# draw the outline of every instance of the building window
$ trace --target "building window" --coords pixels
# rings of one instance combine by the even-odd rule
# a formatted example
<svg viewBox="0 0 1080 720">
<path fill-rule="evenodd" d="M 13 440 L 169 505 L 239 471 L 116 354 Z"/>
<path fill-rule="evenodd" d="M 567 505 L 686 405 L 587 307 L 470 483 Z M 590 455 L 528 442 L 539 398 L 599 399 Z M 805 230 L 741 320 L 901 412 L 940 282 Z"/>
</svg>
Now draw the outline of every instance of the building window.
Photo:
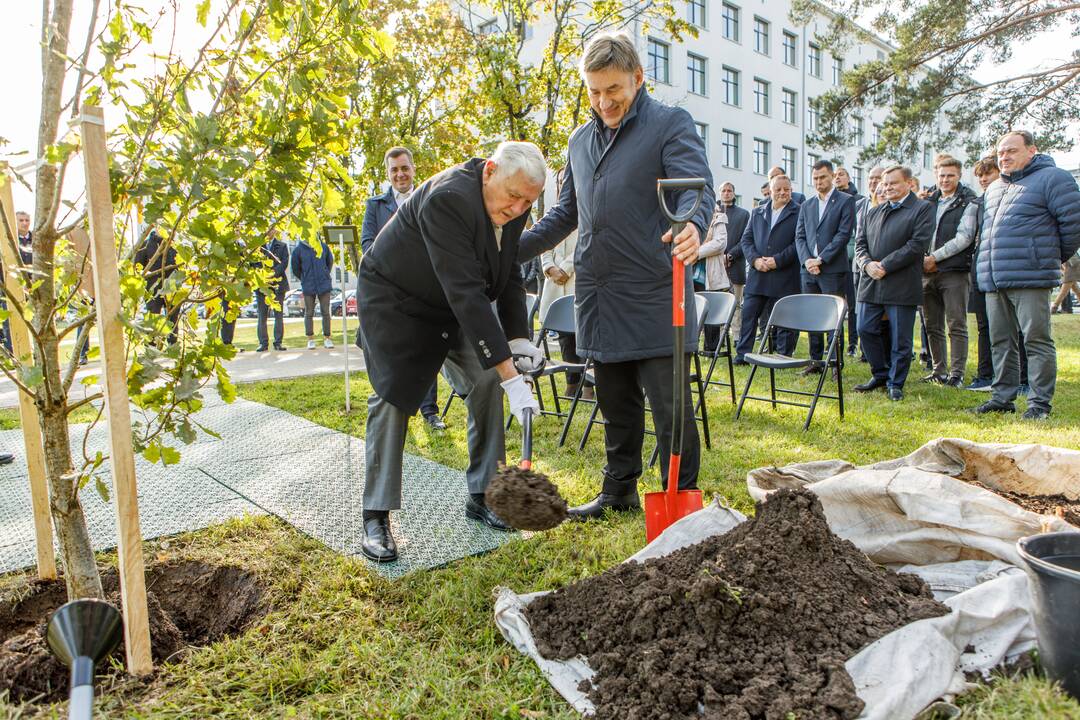
<svg viewBox="0 0 1080 720">
<path fill-rule="evenodd" d="M 864 169 L 860 166 L 854 166 L 852 178 L 856 190 L 862 189 L 865 193 L 866 189 L 863 184 L 864 176 Z"/>
<path fill-rule="evenodd" d="M 819 128 L 820 116 L 820 111 L 812 101 L 808 107 L 808 132 L 817 132 Z"/>
<path fill-rule="evenodd" d="M 754 173 L 761 175 L 767 175 L 769 167 L 769 157 L 770 145 L 769 141 L 758 138 L 754 138 Z"/>
<path fill-rule="evenodd" d="M 705 123 L 695 122 L 695 129 L 702 140 L 706 150 L 706 154 L 708 154 L 709 143 L 708 140 L 708 125 Z"/>
<path fill-rule="evenodd" d="M 818 78 L 822 77 L 822 49 L 814 44 L 810 44 L 808 55 L 808 69 L 811 76 Z"/>
<path fill-rule="evenodd" d="M 769 83 L 759 78 L 754 78 L 754 100 L 755 112 L 764 115 L 769 115 Z"/>
<path fill-rule="evenodd" d="M 491 35 L 498 32 L 498 26 L 497 19 L 493 18 L 482 23 L 477 27 L 477 35 Z"/>
<path fill-rule="evenodd" d="M 767 55 L 769 54 L 769 22 L 759 17 L 754 17 L 754 43 L 755 51 Z"/>
<path fill-rule="evenodd" d="M 738 106 L 740 103 L 740 74 L 738 70 L 725 66 L 723 70 L 724 102 L 730 105 Z"/>
<path fill-rule="evenodd" d="M 820 160 L 820 156 L 815 154 L 807 154 L 807 161 L 808 162 L 807 169 L 807 176 L 812 178 L 813 170 L 813 166 Z"/>
<path fill-rule="evenodd" d="M 739 42 L 739 15 L 740 11 L 738 7 L 729 3 L 723 3 L 722 8 L 722 36 L 726 39 L 731 40 L 735 42 Z"/>
<path fill-rule="evenodd" d="M 785 88 L 782 92 L 783 121 L 795 125 L 797 116 L 797 94 L 793 91 Z"/>
<path fill-rule="evenodd" d="M 702 29 L 706 28 L 706 4 L 705 0 L 688 0 L 688 22 L 693 25 Z"/>
<path fill-rule="evenodd" d="M 687 53 L 688 62 L 687 66 L 688 72 L 688 86 L 691 93 L 702 95 L 706 95 L 706 59 L 703 57 Z"/>
<path fill-rule="evenodd" d="M 722 132 L 722 165 L 727 168 L 736 169 L 740 169 L 740 143 L 741 137 L 740 133 L 725 129 Z"/>
<path fill-rule="evenodd" d="M 793 184 L 797 181 L 796 175 L 797 163 L 797 149 L 785 145 L 782 149 L 781 165 L 785 173 L 789 178 Z"/>
<path fill-rule="evenodd" d="M 864 119 L 859 116 L 853 116 L 853 140 L 855 146 L 860 147 L 864 146 L 865 142 L 864 123 Z"/>
<path fill-rule="evenodd" d="M 872 142 L 875 145 L 879 143 L 881 139 L 882 126 L 874 123 L 873 127 Z"/>
<path fill-rule="evenodd" d="M 792 67 L 797 67 L 797 36 L 784 30 L 783 35 L 783 63 Z"/>
<path fill-rule="evenodd" d="M 670 46 L 667 44 L 649 37 L 647 46 L 648 62 L 648 73 L 649 78 L 656 82 L 667 84 L 670 82 L 669 68 Z"/>
<path fill-rule="evenodd" d="M 844 67 L 844 60 L 833 55 L 832 62 L 832 83 L 835 87 L 841 85 L 841 80 Z"/>
<path fill-rule="evenodd" d="M 932 169 L 932 156 L 931 149 L 929 145 L 924 145 L 923 150 L 923 157 L 922 164 L 925 169 Z"/>
</svg>

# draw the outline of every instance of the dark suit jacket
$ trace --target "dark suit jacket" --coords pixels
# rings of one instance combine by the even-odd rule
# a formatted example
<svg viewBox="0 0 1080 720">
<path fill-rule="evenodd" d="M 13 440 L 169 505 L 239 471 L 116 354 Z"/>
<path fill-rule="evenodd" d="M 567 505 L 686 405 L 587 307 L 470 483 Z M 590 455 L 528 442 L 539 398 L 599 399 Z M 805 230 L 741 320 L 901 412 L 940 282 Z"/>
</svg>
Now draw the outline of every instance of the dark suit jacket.
<svg viewBox="0 0 1080 720">
<path fill-rule="evenodd" d="M 260 250 L 260 260 L 265 259 L 271 260 L 274 277 L 274 295 L 280 303 L 290 288 L 288 277 L 288 269 L 290 256 L 287 244 L 279 239 L 274 239 L 268 248 L 264 245 Z"/>
<path fill-rule="evenodd" d="M 482 198 L 482 159 L 474 159 L 437 174 L 419 187 L 378 235 L 378 239 L 363 256 L 359 270 L 357 296 L 365 358 L 370 381 L 379 396 L 410 415 L 417 410 L 450 349 L 458 344 L 461 332 L 486 369 L 511 357 L 508 339 L 528 337 L 525 298 L 517 257 L 519 240 L 527 215 L 516 218 L 503 227 L 500 252 Z"/>
<path fill-rule="evenodd" d="M 752 213 L 741 240 L 743 252 L 749 267 L 745 293 L 779 298 L 800 292 L 799 260 L 794 240 L 799 207 L 793 200 L 781 209 L 781 216 L 771 230 L 772 204 L 758 206 Z M 775 257 L 777 269 L 761 273 L 752 266 L 759 257 Z"/>
<path fill-rule="evenodd" d="M 741 241 L 742 236 L 749 221 L 750 212 L 734 204 L 724 209 L 728 220 L 727 225 L 727 246 L 725 252 L 731 256 L 732 260 L 731 266 L 727 269 L 729 280 L 732 284 L 745 285 L 747 280 L 746 267 L 746 261 L 742 250 Z"/>
<path fill-rule="evenodd" d="M 361 248 L 363 253 L 367 253 L 379 233 L 385 226 L 398 208 L 392 186 L 382 195 L 371 197 L 366 202 L 366 207 L 361 229 Z"/>
<path fill-rule="evenodd" d="M 801 205 L 796 232 L 796 242 L 800 266 L 804 274 L 810 275 L 804 266 L 807 260 L 814 257 L 822 259 L 821 273 L 826 274 L 841 274 L 848 271 L 847 244 L 854 229 L 855 215 L 855 198 L 848 194 L 834 189 L 826 205 L 824 216 L 819 216 L 819 203 L 816 194 Z"/>
<path fill-rule="evenodd" d="M 856 242 L 856 265 L 860 271 L 858 301 L 886 305 L 919 306 L 923 300 L 922 278 L 923 274 L 923 258 L 933 238 L 935 227 L 935 210 L 930 203 L 917 199 L 914 193 L 909 193 L 898 208 L 892 209 L 888 200 L 868 211 L 865 221 L 860 226 Z M 881 262 L 887 274 L 878 281 L 867 276 L 864 268 L 871 261 Z"/>
</svg>

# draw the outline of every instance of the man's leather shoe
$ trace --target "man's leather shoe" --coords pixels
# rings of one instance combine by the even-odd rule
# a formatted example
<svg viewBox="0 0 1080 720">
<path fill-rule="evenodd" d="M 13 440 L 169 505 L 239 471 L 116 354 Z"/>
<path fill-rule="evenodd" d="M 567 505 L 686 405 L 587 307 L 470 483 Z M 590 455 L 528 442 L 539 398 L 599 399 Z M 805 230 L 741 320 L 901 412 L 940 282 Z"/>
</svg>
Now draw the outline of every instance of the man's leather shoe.
<svg viewBox="0 0 1080 720">
<path fill-rule="evenodd" d="M 443 420 L 436 413 L 431 415 L 425 415 L 424 420 L 433 430 L 440 431 L 446 430 L 447 426 Z"/>
<path fill-rule="evenodd" d="M 872 378 L 865 383 L 854 386 L 854 391 L 862 393 L 868 392 L 886 387 L 887 381 L 883 379 Z"/>
<path fill-rule="evenodd" d="M 1000 404 L 990 400 L 971 410 L 974 414 L 1007 413 L 1015 413 L 1016 409 L 1014 403 Z"/>
<path fill-rule="evenodd" d="M 273 349 L 277 351 L 282 351 L 287 350 L 285 346 L 281 344 L 275 344 L 274 346 L 273 344 Z"/>
<path fill-rule="evenodd" d="M 814 363 L 806 366 L 797 373 L 800 376 L 806 376 L 820 374 L 824 371 L 821 365 L 816 363 L 819 361 L 814 361 Z"/>
<path fill-rule="evenodd" d="M 490 527 L 496 530 L 503 531 L 509 531 L 513 529 L 502 521 L 499 517 L 484 504 L 476 501 L 471 496 L 466 502 L 465 513 L 468 518 L 481 522 Z"/>
<path fill-rule="evenodd" d="M 266 352 L 268 351 L 268 347 L 264 345 L 261 345 L 256 348 L 256 352 Z"/>
<path fill-rule="evenodd" d="M 936 373 L 930 373 L 922 378 L 922 382 L 930 384 L 943 385 L 947 382 L 947 378 L 945 376 L 934 374 Z"/>
<path fill-rule="evenodd" d="M 396 543 L 390 529 L 389 516 L 380 518 L 372 518 L 364 521 L 364 534 L 361 547 L 362 554 L 369 559 L 376 562 L 391 562 L 398 558 Z"/>
<path fill-rule="evenodd" d="M 963 387 L 963 378 L 960 376 L 951 376 L 944 382 L 945 386 L 953 388 L 959 388 Z"/>
<path fill-rule="evenodd" d="M 903 393 L 902 389 L 897 387 L 893 387 L 888 389 L 888 397 L 890 401 L 899 401 L 903 399 Z"/>
<path fill-rule="evenodd" d="M 9 464 L 13 462 L 15 458 L 14 454 L 5 452 L 0 454 L 0 465 L 5 465 Z"/>
<path fill-rule="evenodd" d="M 617 512 L 640 511 L 640 501 L 636 492 L 625 495 L 616 495 L 604 493 L 600 493 L 590 502 L 570 508 L 568 512 L 569 518 L 575 520 L 588 520 L 602 517 L 607 508 Z"/>
</svg>

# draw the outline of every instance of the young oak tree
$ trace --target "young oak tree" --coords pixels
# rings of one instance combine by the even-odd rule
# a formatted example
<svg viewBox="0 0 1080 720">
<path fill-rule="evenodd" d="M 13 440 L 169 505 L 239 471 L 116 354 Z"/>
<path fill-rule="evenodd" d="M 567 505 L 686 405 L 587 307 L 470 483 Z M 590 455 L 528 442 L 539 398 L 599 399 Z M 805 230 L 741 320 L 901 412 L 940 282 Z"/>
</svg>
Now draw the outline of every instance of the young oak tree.
<svg viewBox="0 0 1080 720">
<path fill-rule="evenodd" d="M 869 17 L 871 30 L 897 43 L 897 51 L 883 59 L 867 62 L 843 74 L 843 86 L 816 99 L 822 118 L 813 142 L 825 149 L 850 145 L 852 132 L 845 121 L 863 108 L 890 104 L 890 115 L 882 127 L 880 142 L 863 150 L 862 159 L 876 159 L 883 156 L 916 157 L 927 136 L 943 147 L 966 141 L 972 157 L 986 154 L 985 138 L 992 138 L 1011 128 L 1022 127 L 1038 130 L 1040 150 L 1070 149 L 1074 141 L 1068 132 L 1069 125 L 1080 120 L 1080 41 L 1063 48 L 1059 58 L 1034 69 L 1009 65 L 1014 49 L 1051 28 L 1068 27 L 1072 38 L 1080 38 L 1080 3 L 1057 0 L 918 0 L 898 4 L 877 0 L 835 0 L 829 4 L 829 29 L 819 38 L 825 46 L 839 51 L 864 34 L 851 19 Z M 793 21 L 802 24 L 823 7 L 813 0 L 794 0 L 791 13 Z M 975 78 L 975 71 L 988 60 L 1006 71 L 999 79 L 981 84 Z M 949 119 L 949 130 L 942 130 L 937 122 L 940 112 Z"/>
<path fill-rule="evenodd" d="M 236 352 L 218 339 L 222 319 L 233 317 L 255 289 L 268 289 L 271 277 L 259 250 L 271 230 L 278 229 L 294 237 L 314 238 L 324 219 L 342 208 L 339 184 L 352 181 L 337 157 L 346 155 L 355 118 L 348 116 L 350 86 L 324 68 L 342 57 L 354 63 L 385 51 L 385 34 L 364 22 L 365 3 L 360 0 L 230 0 L 173 5 L 155 17 L 129 5 L 94 2 L 80 54 L 71 55 L 72 0 L 43 0 L 42 55 L 43 78 L 37 156 L 44 159 L 29 183 L 35 198 L 32 264 L 4 268 L 28 290 L 27 305 L 19 306 L 4 288 L 9 310 L 28 318 L 33 357 L 16 357 L 0 352 L 0 369 L 35 401 L 44 440 L 46 478 L 69 598 L 102 596 L 102 588 L 78 494 L 108 460 L 99 453 L 76 460 L 71 450 L 69 416 L 75 410 L 102 397 L 100 393 L 69 401 L 80 349 L 64 359 L 60 341 L 95 323 L 94 309 L 77 291 L 87 258 L 72 258 L 71 232 L 85 224 L 85 209 L 69 206 L 70 221 L 60 221 L 65 173 L 80 140 L 75 133 L 60 135 L 65 112 L 77 118 L 81 104 L 108 104 L 107 118 L 121 119 L 110 135 L 111 172 L 128 358 L 128 389 L 136 409 L 133 436 L 136 450 L 152 462 L 173 463 L 180 457 L 172 442 L 192 443 L 198 426 L 191 416 L 204 405 L 200 390 L 213 381 L 226 401 L 236 395 L 222 364 Z M 133 262 L 134 248 L 124 241 L 128 219 L 137 208 L 164 239 L 146 268 L 175 251 L 174 270 L 157 291 L 166 306 L 161 316 L 143 311 L 151 295 L 143 267 Z M 206 39 L 192 59 L 185 60 L 171 44 L 164 53 L 164 69 L 155 76 L 139 76 L 137 63 L 128 62 L 139 47 L 175 33 L 176 12 L 194 12 Z M 4 223 L 0 242 L 15 243 L 15 230 Z M 200 323 L 195 311 L 204 304 L 208 322 Z M 176 342 L 162 340 L 177 330 Z"/>
</svg>

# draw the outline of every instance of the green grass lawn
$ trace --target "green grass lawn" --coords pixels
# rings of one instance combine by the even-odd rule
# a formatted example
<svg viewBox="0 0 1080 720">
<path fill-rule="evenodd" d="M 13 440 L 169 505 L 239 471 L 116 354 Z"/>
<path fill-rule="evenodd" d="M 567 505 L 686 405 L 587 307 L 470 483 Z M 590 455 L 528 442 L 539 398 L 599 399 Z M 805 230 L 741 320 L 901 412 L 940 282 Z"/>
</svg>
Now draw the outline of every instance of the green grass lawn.
<svg viewBox="0 0 1080 720">
<path fill-rule="evenodd" d="M 524 539 L 516 538 L 494 552 L 391 582 L 368 570 L 364 562 L 341 557 L 276 521 L 260 518 L 237 521 L 172 540 L 168 553 L 241 563 L 261 574 L 269 582 L 273 612 L 242 636 L 192 653 L 163 670 L 150 685 L 106 689 L 100 705 L 105 717 L 262 718 L 577 718 L 532 664 L 503 641 L 492 622 L 493 590 L 501 584 L 522 592 L 553 588 L 596 573 L 626 558 L 644 544 L 644 524 L 640 515 L 564 526 Z M 1028 423 L 1016 416 L 977 417 L 965 411 L 988 395 L 922 385 L 915 365 L 904 402 L 891 404 L 883 394 L 848 395 L 847 417 L 840 421 L 834 403 L 822 404 L 808 433 L 801 432 L 802 411 L 751 404 L 736 424 L 733 407 L 716 388 L 708 396 L 713 449 L 703 451 L 700 484 L 707 496 L 718 495 L 742 511 L 753 510 L 744 482 L 748 469 L 833 457 L 864 463 L 905 455 L 935 437 L 952 436 L 988 442 L 1037 442 L 1080 448 L 1080 318 L 1057 316 L 1054 321 L 1059 351 L 1058 389 L 1050 422 Z M 356 435 L 363 435 L 365 404 L 355 402 L 351 415 L 343 413 L 344 390 L 337 375 L 249 384 L 239 388 L 244 398 L 277 406 L 317 423 Z M 1080 704 L 1066 698 L 1037 676 L 985 684 L 960 700 L 966 718 L 1080 718 Z M 551 476 L 571 503 L 586 501 L 596 493 L 603 461 L 602 433 L 596 432 L 582 453 L 575 446 L 585 422 L 581 418 L 566 447 L 557 449 L 558 423 L 547 417 L 536 424 L 535 467 Z M 450 430 L 434 435 L 418 419 L 411 422 L 407 451 L 462 470 L 466 465 L 464 405 L 456 401 L 447 419 Z M 852 362 L 845 383 L 848 388 L 868 377 L 867 365 Z M 350 383 L 354 400 L 370 393 L 366 375 L 357 372 Z M 659 475 L 655 468 L 644 473 L 643 489 L 659 489 Z M 511 459 L 518 453 L 519 441 L 511 437 L 508 448 Z M 161 552 L 159 543 L 147 543 L 148 558 Z M 24 717 L 19 709 L 8 709 L 9 717 Z M 440 399 L 446 398 L 447 386 L 440 381 Z M 646 437 L 644 453 L 651 451 L 652 439 Z"/>
</svg>

